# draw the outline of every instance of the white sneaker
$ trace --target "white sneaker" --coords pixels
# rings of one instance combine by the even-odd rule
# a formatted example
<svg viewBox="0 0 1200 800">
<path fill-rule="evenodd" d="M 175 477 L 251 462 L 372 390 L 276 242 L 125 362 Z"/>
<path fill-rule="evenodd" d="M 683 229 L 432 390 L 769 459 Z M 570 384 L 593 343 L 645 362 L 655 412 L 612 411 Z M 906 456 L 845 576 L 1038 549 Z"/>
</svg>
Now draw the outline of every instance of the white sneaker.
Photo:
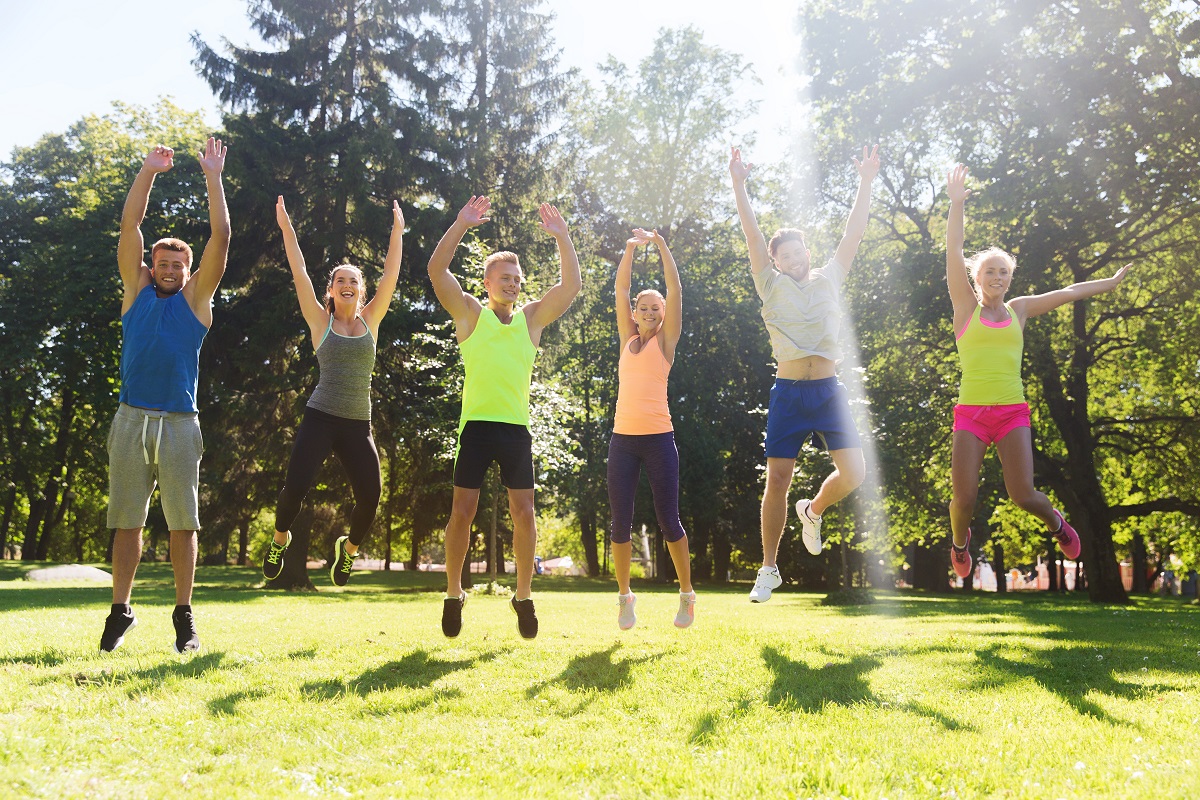
<svg viewBox="0 0 1200 800">
<path fill-rule="evenodd" d="M 795 508 L 802 526 L 802 540 L 809 553 L 813 555 L 819 555 L 822 551 L 822 542 L 820 534 L 822 520 L 822 516 L 810 516 L 811 500 L 804 499 L 797 501 Z"/>
<path fill-rule="evenodd" d="M 636 601 L 636 597 L 632 592 L 627 595 L 618 594 L 619 612 L 618 619 L 618 623 L 621 630 L 627 630 L 632 628 L 636 623 L 635 607 Z"/>
<path fill-rule="evenodd" d="M 688 593 L 680 592 L 679 608 L 674 620 L 674 625 L 679 628 L 686 628 L 690 626 L 694 620 L 696 597 L 695 591 L 693 591 Z"/>
<path fill-rule="evenodd" d="M 772 594 L 772 590 L 779 587 L 783 582 L 777 567 L 762 566 L 758 572 L 754 586 L 750 594 L 750 601 L 757 603 L 765 602 L 769 600 Z"/>
</svg>

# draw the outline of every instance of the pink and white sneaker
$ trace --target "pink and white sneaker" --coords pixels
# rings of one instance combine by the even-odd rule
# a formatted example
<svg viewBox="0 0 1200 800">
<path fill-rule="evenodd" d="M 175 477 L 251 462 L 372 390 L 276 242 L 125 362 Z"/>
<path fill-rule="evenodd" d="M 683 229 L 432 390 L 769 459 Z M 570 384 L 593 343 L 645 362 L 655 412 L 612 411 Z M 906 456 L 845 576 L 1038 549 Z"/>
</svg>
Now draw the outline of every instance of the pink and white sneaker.
<svg viewBox="0 0 1200 800">
<path fill-rule="evenodd" d="M 1050 533 L 1056 540 L 1064 556 L 1068 559 L 1073 561 L 1078 559 L 1081 551 L 1081 544 L 1078 534 L 1067 522 L 1059 510 L 1053 509 L 1061 524 L 1058 530 Z"/>
<path fill-rule="evenodd" d="M 969 578 L 972 573 L 973 561 L 972 557 L 969 552 L 969 547 L 971 536 L 971 532 L 968 528 L 967 536 L 967 540 L 961 550 L 953 544 L 953 536 L 952 540 L 951 560 L 954 571 L 957 576 L 965 580 Z"/>
</svg>

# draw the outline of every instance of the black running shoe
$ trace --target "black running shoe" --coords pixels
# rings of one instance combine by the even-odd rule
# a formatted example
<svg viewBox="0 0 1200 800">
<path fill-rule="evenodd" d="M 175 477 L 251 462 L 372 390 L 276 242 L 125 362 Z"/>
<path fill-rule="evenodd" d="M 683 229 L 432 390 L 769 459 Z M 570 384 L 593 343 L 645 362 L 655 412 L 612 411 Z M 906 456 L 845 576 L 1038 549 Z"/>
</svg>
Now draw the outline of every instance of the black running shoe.
<svg viewBox="0 0 1200 800">
<path fill-rule="evenodd" d="M 100 644 L 100 652 L 112 652 L 122 644 L 125 634 L 138 624 L 131 608 L 126 612 L 119 612 L 114 609 L 106 619 L 105 625 Z"/>
<path fill-rule="evenodd" d="M 445 598 L 443 608 L 441 625 L 444 635 L 449 638 L 453 638 L 460 634 L 462 623 L 462 610 L 465 604 L 466 598 L 465 593 L 456 598 Z"/>
<path fill-rule="evenodd" d="M 330 571 L 331 580 L 337 586 L 345 586 L 353 568 L 354 560 L 357 554 L 352 555 L 346 552 L 345 545 L 348 540 L 348 536 L 342 536 L 335 541 L 335 550 Z"/>
<path fill-rule="evenodd" d="M 196 631 L 193 613 L 190 606 L 176 606 L 172 616 L 172 620 L 176 634 L 176 639 L 174 645 L 175 652 L 181 654 L 187 652 L 198 651 L 200 647 L 200 642 Z"/>
<path fill-rule="evenodd" d="M 518 600 L 514 597 L 510 603 L 517 616 L 519 632 L 523 638 L 532 639 L 536 637 L 538 632 L 538 622 L 535 611 L 533 599 Z"/>
<path fill-rule="evenodd" d="M 281 572 L 284 560 L 284 555 L 292 540 L 292 535 L 288 530 L 285 544 L 280 545 L 272 539 L 267 553 L 263 562 L 263 573 L 265 578 L 269 580 L 274 580 Z"/>
</svg>

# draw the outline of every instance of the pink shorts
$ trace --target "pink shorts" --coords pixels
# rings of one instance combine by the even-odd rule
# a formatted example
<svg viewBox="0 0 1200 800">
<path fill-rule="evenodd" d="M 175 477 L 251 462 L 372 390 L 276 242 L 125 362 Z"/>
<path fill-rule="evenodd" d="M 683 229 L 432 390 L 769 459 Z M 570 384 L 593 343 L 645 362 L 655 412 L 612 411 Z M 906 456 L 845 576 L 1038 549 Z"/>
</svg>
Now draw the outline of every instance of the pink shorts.
<svg viewBox="0 0 1200 800">
<path fill-rule="evenodd" d="M 974 435 L 987 445 L 993 444 L 1015 429 L 1021 427 L 1031 427 L 1029 404 L 1025 403 L 1004 405 L 967 405 L 959 404 L 954 407 L 954 431 L 964 430 Z"/>
</svg>

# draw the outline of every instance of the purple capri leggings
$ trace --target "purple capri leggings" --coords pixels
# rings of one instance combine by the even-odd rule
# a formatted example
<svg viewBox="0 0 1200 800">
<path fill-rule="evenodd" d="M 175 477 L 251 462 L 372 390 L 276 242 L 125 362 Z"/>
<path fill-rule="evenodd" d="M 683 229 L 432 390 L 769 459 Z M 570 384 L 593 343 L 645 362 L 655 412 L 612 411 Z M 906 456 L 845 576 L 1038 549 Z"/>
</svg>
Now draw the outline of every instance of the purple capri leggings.
<svg viewBox="0 0 1200 800">
<path fill-rule="evenodd" d="M 643 464 L 649 478 L 657 520 L 665 539 L 670 542 L 678 541 L 686 536 L 679 514 L 679 456 L 672 431 L 643 435 L 628 435 L 613 433 L 610 442 L 607 470 L 608 488 L 612 521 L 609 538 L 615 543 L 630 543 L 637 486 Z"/>
</svg>

